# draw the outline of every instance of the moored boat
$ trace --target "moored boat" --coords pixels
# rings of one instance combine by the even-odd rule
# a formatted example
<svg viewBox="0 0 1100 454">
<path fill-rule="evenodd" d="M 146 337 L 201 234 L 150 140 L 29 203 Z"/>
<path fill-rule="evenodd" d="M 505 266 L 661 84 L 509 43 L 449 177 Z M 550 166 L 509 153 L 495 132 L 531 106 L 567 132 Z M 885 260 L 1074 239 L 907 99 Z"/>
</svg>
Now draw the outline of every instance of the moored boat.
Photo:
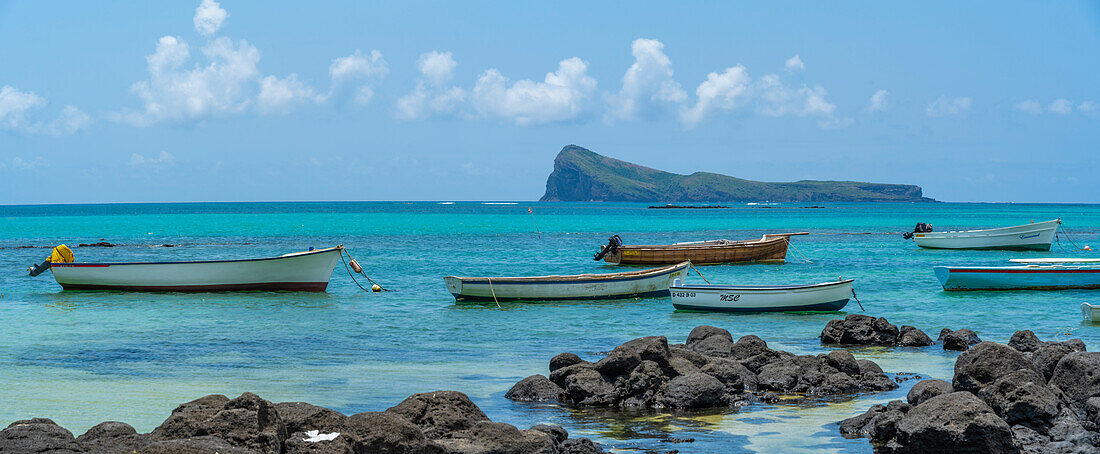
<svg viewBox="0 0 1100 454">
<path fill-rule="evenodd" d="M 524 277 L 464 277 L 450 276 L 444 277 L 445 286 L 458 302 L 531 301 L 616 299 L 638 297 L 660 297 L 669 295 L 669 285 L 673 280 L 685 277 L 691 263 L 685 262 L 660 268 L 628 272 L 603 274 L 559 275 Z"/>
<path fill-rule="evenodd" d="M 733 241 L 724 239 L 670 244 L 666 245 L 623 245 L 616 234 L 593 259 L 598 260 L 602 259 L 608 263 L 634 265 L 653 265 L 670 264 L 688 261 L 698 265 L 746 262 L 781 262 L 785 260 L 790 236 L 808 234 L 808 231 L 794 233 L 767 234 L 756 240 Z"/>
<path fill-rule="evenodd" d="M 172 291 L 177 292 L 240 291 L 258 290 L 325 291 L 336 262 L 340 259 L 343 249 L 342 245 L 330 248 L 291 253 L 275 257 L 231 260 L 182 261 L 170 262 L 83 262 L 51 263 L 49 267 L 56 281 L 66 290 Z"/>
<path fill-rule="evenodd" d="M 977 266 L 937 266 L 932 269 L 945 291 L 974 290 L 1019 290 L 1028 289 L 1049 290 L 1072 289 L 1100 289 L 1100 267 L 1095 259 L 1015 259 L 1011 261 L 1022 265 L 985 267 Z"/>
<path fill-rule="evenodd" d="M 837 311 L 843 309 L 853 295 L 852 279 L 842 279 L 838 281 L 807 285 L 762 286 L 726 285 L 688 285 L 676 280 L 670 288 L 672 303 L 677 310 L 735 312 L 808 311 Z"/>
<path fill-rule="evenodd" d="M 1100 322 L 1100 305 L 1093 305 L 1089 303 L 1082 303 L 1082 305 L 1080 306 L 1084 320 L 1091 322 Z"/>
<path fill-rule="evenodd" d="M 1054 239 L 1057 230 L 1061 222 L 1059 218 L 1055 220 L 1009 227 L 991 229 L 958 231 L 913 233 L 912 237 L 918 246 L 925 248 L 942 249 L 993 249 L 1016 250 L 1049 250 Z"/>
</svg>

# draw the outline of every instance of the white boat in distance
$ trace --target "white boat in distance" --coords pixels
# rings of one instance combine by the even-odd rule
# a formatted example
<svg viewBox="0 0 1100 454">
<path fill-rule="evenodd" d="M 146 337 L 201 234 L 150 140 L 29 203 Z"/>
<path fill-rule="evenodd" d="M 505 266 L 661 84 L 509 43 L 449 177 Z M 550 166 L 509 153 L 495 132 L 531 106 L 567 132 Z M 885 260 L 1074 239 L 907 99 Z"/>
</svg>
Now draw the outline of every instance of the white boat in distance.
<svg viewBox="0 0 1100 454">
<path fill-rule="evenodd" d="M 291 253 L 276 257 L 251 259 L 165 262 L 110 262 L 94 263 L 86 262 L 52 263 L 50 268 L 55 279 L 65 290 L 107 290 L 193 292 L 271 290 L 308 291 L 320 292 L 326 289 L 335 265 L 342 253 L 343 246 Z"/>
<path fill-rule="evenodd" d="M 766 286 L 698 285 L 685 285 L 676 280 L 670 288 L 672 303 L 677 310 L 736 312 L 801 311 L 837 311 L 843 308 L 854 294 L 852 286 L 853 279 L 841 280 L 810 285 Z"/>
<path fill-rule="evenodd" d="M 1045 290 L 1076 289 L 1100 289 L 1100 265 L 1096 264 L 1097 259 L 1014 259 L 1010 261 L 1024 265 L 993 267 L 972 267 L 939 266 L 932 268 L 945 291 L 974 290 L 1020 290 L 1024 289 Z"/>
<path fill-rule="evenodd" d="M 1057 228 L 1061 223 L 1060 218 L 1055 220 L 1009 227 L 991 229 L 920 233 L 914 233 L 913 238 L 917 245 L 924 248 L 951 249 L 996 249 L 1019 250 L 1049 250 L 1054 239 Z"/>
<path fill-rule="evenodd" d="M 457 302 L 532 301 L 615 299 L 639 297 L 660 297 L 669 295 L 669 284 L 675 279 L 685 278 L 691 262 L 683 262 L 676 265 L 630 272 L 601 274 L 561 275 L 526 277 L 464 277 L 448 276 L 443 278 L 446 286 Z"/>
</svg>

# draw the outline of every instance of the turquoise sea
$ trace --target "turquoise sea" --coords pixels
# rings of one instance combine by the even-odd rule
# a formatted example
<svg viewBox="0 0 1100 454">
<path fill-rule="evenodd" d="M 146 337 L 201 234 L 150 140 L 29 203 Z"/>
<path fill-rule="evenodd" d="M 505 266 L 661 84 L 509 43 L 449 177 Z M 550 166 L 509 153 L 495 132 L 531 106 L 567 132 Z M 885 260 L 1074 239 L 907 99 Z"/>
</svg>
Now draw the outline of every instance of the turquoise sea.
<svg viewBox="0 0 1100 454">
<path fill-rule="evenodd" d="M 614 448 L 626 450 L 871 452 L 867 440 L 843 440 L 833 423 L 883 401 L 902 397 L 915 380 L 903 381 L 899 391 L 793 405 L 762 405 L 726 412 L 630 414 L 568 410 L 554 405 L 514 403 L 502 397 L 512 384 L 527 375 L 546 372 L 549 358 L 566 350 L 593 360 L 627 339 L 661 334 L 682 343 L 692 328 L 705 323 L 728 329 L 736 337 L 756 333 L 773 347 L 800 353 L 826 353 L 816 337 L 826 322 L 845 313 L 731 315 L 675 312 L 667 299 L 539 304 L 457 306 L 442 284 L 443 275 L 528 275 L 619 271 L 590 257 L 615 232 L 627 243 L 662 243 L 720 238 L 750 239 L 769 232 L 812 231 L 794 239 L 787 263 L 699 267 L 710 281 L 762 284 L 813 283 L 851 276 L 867 314 L 919 327 L 934 338 L 943 327 L 975 329 L 983 339 L 1005 342 L 1016 329 L 1033 329 L 1041 339 L 1083 338 L 1091 351 L 1100 348 L 1100 327 L 1082 323 L 1078 306 L 1099 296 L 1097 291 L 944 293 L 930 269 L 938 264 L 1002 264 L 1014 257 L 1090 256 L 1097 253 L 1068 250 L 1065 239 L 1050 252 L 959 251 L 922 250 L 900 236 L 918 221 L 932 223 L 938 230 L 1003 226 L 1060 218 L 1076 243 L 1100 249 L 1100 205 L 922 203 L 914 204 L 739 205 L 715 210 L 655 210 L 628 203 L 330 202 L 321 203 L 233 203 L 0 206 L 0 426 L 31 416 L 49 417 L 78 434 L 100 421 L 120 419 L 145 432 L 157 426 L 177 404 L 211 393 L 234 396 L 249 390 L 273 401 L 306 401 L 348 413 L 385 409 L 413 393 L 444 389 L 464 391 L 493 419 L 526 427 L 539 423 L 555 423 Z M 49 274 L 26 277 L 26 266 L 44 259 L 55 244 L 93 243 L 103 239 L 120 247 L 73 247 L 78 261 L 178 260 L 257 257 L 343 244 L 375 280 L 396 291 L 371 294 L 359 290 L 338 263 L 327 293 L 222 293 L 214 294 L 63 292 Z M 956 354 L 934 348 L 852 348 L 856 357 L 875 360 L 890 374 L 912 373 L 950 379 Z M 862 312 L 853 301 L 844 312 Z"/>
</svg>

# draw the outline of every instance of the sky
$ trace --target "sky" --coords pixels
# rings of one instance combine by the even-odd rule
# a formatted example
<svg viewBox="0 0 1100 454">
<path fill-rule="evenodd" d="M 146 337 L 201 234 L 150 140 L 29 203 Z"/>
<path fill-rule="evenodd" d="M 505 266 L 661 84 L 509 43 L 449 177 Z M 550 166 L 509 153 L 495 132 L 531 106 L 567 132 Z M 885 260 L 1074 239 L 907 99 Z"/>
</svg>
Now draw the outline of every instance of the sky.
<svg viewBox="0 0 1100 454">
<path fill-rule="evenodd" d="M 914 184 L 939 201 L 1100 202 L 1100 2 L 754 2 L 244 2 L 203 0 L 168 2 L 0 1 L 0 204 L 207 201 L 385 200 L 536 200 L 542 195 L 557 151 L 571 143 L 613 157 L 676 173 L 708 171 L 761 181 L 846 180 Z"/>
</svg>

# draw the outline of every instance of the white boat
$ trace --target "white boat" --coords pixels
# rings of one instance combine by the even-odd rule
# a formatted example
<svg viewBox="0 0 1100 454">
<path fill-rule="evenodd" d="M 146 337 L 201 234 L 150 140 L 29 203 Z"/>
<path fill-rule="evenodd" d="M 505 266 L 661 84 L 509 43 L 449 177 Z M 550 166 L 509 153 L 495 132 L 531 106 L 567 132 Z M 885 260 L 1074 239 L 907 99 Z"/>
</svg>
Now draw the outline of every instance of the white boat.
<svg viewBox="0 0 1100 454">
<path fill-rule="evenodd" d="M 685 278 L 691 262 L 683 262 L 678 264 L 659 268 L 628 272 L 603 274 L 559 275 L 527 277 L 465 277 L 448 276 L 443 279 L 449 292 L 460 302 L 584 300 L 644 297 L 660 297 L 669 295 L 669 285 L 673 280 Z"/>
<path fill-rule="evenodd" d="M 936 276 L 945 290 L 949 291 L 966 290 L 1011 290 L 1030 289 L 1049 290 L 1072 289 L 1100 289 L 1100 266 L 1095 259 L 1014 259 L 1010 261 L 1023 265 L 992 267 L 968 266 L 938 266 L 933 268 Z"/>
<path fill-rule="evenodd" d="M 1061 223 L 1059 218 L 1055 220 L 1009 227 L 981 230 L 949 231 L 943 232 L 914 233 L 913 238 L 918 246 L 926 248 L 951 249 L 997 249 L 1020 250 L 1049 250 L 1054 239 L 1057 228 Z"/>
<path fill-rule="evenodd" d="M 1093 305 L 1089 303 L 1083 303 L 1080 307 L 1084 320 L 1091 322 L 1100 322 L 1100 305 Z"/>
<path fill-rule="evenodd" d="M 686 285 L 679 281 L 674 282 L 670 288 L 672 303 L 677 310 L 739 312 L 792 311 L 837 311 L 843 308 L 854 294 L 852 286 L 853 279 L 841 280 L 810 285 L 766 286 L 698 285 Z"/>
<path fill-rule="evenodd" d="M 321 291 L 326 289 L 336 262 L 341 258 L 343 246 L 287 254 L 277 257 L 233 260 L 186 261 L 172 262 L 86 262 L 52 263 L 50 268 L 55 279 L 65 290 L 105 290 L 193 292 L 261 290 Z"/>
</svg>

